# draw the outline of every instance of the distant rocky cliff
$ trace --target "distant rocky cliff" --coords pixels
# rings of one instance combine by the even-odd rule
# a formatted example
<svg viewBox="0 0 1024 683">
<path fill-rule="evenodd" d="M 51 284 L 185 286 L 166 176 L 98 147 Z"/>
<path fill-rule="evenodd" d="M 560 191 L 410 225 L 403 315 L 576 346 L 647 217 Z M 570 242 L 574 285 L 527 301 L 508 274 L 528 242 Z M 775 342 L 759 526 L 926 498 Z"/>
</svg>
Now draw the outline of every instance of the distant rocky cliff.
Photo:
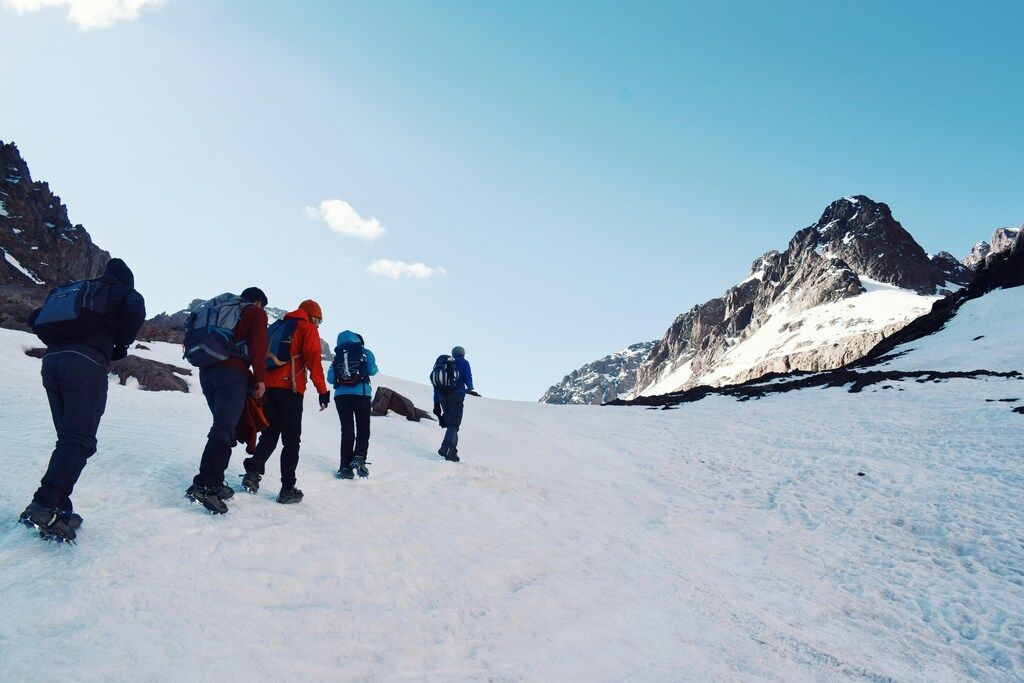
<svg viewBox="0 0 1024 683">
<path fill-rule="evenodd" d="M 859 195 L 841 198 L 828 205 L 817 222 L 797 232 L 783 252 L 771 251 L 754 260 L 747 278 L 723 294 L 680 315 L 634 371 L 628 367 L 615 381 L 620 385 L 636 383 L 631 395 L 652 395 L 683 390 L 700 384 L 721 385 L 742 382 L 768 373 L 836 368 L 859 358 L 881 340 L 929 310 L 934 301 L 970 283 L 974 270 L 945 251 L 929 256 L 893 216 L 888 206 Z M 545 394 L 543 401 L 561 403 L 589 403 L 595 400 L 591 385 L 597 382 L 590 364 L 572 373 Z M 994 242 L 1004 249 L 1014 235 L 998 232 Z M 613 393 L 600 390 L 603 401 Z"/>
<path fill-rule="evenodd" d="M 635 344 L 574 371 L 563 378 L 560 383 L 549 388 L 542 398 L 541 402 L 561 404 L 602 404 L 628 394 L 634 389 L 637 370 L 646 359 L 655 342 L 651 341 Z"/>
</svg>

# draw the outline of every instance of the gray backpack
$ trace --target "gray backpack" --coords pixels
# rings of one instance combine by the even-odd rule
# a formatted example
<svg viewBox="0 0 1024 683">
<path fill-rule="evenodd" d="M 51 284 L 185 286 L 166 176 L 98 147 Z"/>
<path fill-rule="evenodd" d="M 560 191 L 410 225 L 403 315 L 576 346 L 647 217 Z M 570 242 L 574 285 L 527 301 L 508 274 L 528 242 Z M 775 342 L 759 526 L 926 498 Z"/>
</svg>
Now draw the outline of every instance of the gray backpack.
<svg viewBox="0 0 1024 683">
<path fill-rule="evenodd" d="M 206 367 L 214 365 L 232 357 L 248 360 L 247 343 L 235 341 L 235 330 L 240 320 L 244 308 L 250 303 L 231 293 L 224 293 L 203 303 L 190 313 L 185 330 L 183 357 L 196 367 Z"/>
</svg>

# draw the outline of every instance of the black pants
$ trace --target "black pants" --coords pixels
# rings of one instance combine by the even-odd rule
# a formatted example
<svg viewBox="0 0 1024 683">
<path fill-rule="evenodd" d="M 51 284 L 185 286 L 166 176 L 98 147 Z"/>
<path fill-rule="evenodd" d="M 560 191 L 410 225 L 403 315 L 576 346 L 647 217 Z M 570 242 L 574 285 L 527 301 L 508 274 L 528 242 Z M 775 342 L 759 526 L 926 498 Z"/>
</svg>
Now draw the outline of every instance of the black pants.
<svg viewBox="0 0 1024 683">
<path fill-rule="evenodd" d="M 341 423 L 341 437 L 340 468 L 346 468 L 351 467 L 354 458 L 366 459 L 370 434 L 370 409 L 371 401 L 369 396 L 355 395 L 340 395 L 335 397 L 335 403 Z"/>
<path fill-rule="evenodd" d="M 34 501 L 48 508 L 59 508 L 69 513 L 73 510 L 70 497 L 88 459 L 97 449 L 96 434 L 106 405 L 108 382 L 108 365 L 97 358 L 98 354 L 86 348 L 79 350 L 66 348 L 43 357 L 41 373 L 43 385 L 46 391 L 57 436 L 57 441 L 39 488 L 34 496 Z"/>
<path fill-rule="evenodd" d="M 249 373 L 236 367 L 222 365 L 200 368 L 200 382 L 203 393 L 213 416 L 213 423 L 208 435 L 207 443 L 202 455 L 199 474 L 194 478 L 194 483 L 201 486 L 220 487 L 224 482 L 224 474 L 229 464 L 232 447 L 236 444 L 234 436 L 249 390 Z"/>
<path fill-rule="evenodd" d="M 458 434 L 463 417 L 465 396 L 456 391 L 449 394 L 440 395 L 443 414 L 447 426 L 441 448 L 445 452 L 457 456 Z"/>
<path fill-rule="evenodd" d="M 299 458 L 303 404 L 303 395 L 283 388 L 271 388 L 266 391 L 264 402 L 264 409 L 270 425 L 261 435 L 254 455 L 244 461 L 245 472 L 255 472 L 261 475 L 265 475 L 265 465 L 276 448 L 280 437 L 282 442 L 281 461 L 281 480 L 283 489 L 294 487 L 296 483 L 296 470 Z"/>
</svg>

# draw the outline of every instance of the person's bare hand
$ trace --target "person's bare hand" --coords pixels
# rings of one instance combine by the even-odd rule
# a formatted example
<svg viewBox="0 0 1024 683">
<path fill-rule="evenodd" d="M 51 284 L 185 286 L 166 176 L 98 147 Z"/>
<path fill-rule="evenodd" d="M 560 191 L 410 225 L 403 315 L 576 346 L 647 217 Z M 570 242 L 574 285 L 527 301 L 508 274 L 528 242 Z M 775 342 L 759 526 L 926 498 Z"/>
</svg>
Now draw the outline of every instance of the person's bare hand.
<svg viewBox="0 0 1024 683">
<path fill-rule="evenodd" d="M 255 386 L 255 391 L 253 392 L 253 396 L 258 399 L 262 398 L 264 396 L 266 389 L 265 382 L 258 382 Z"/>
</svg>

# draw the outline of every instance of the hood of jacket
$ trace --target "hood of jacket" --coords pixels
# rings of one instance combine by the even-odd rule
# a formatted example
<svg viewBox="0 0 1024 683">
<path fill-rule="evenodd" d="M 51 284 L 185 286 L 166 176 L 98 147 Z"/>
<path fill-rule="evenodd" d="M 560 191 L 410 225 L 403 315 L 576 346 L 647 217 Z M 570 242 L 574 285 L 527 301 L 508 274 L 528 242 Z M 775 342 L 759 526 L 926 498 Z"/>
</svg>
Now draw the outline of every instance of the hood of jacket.
<svg viewBox="0 0 1024 683">
<path fill-rule="evenodd" d="M 341 346 L 347 344 L 357 343 L 364 344 L 364 340 L 362 336 L 350 330 L 346 330 L 338 334 L 337 339 L 337 346 Z"/>
<path fill-rule="evenodd" d="M 102 278 L 107 280 L 122 284 L 130 288 L 134 288 L 134 277 L 133 273 L 123 260 L 118 258 L 112 258 L 106 264 Z"/>
<path fill-rule="evenodd" d="M 307 312 L 301 309 L 297 309 L 288 313 L 284 316 L 284 319 L 295 319 L 310 322 L 309 316 Z"/>
</svg>

